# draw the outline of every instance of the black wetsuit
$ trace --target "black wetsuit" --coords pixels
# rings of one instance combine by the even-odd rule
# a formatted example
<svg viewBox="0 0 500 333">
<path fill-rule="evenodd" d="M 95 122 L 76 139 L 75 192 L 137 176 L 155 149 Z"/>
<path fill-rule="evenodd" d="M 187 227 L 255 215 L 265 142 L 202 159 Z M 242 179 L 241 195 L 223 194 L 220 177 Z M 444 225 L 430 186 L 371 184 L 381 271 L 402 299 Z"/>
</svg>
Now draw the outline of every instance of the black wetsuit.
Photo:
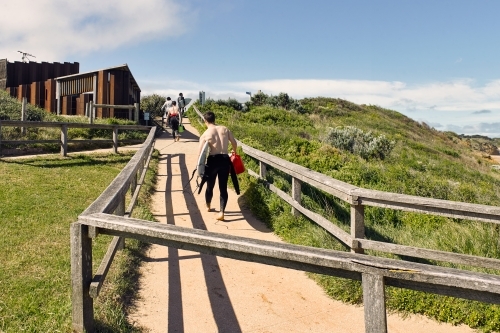
<svg viewBox="0 0 500 333">
<path fill-rule="evenodd" d="M 215 185 L 216 178 L 218 178 L 218 182 L 220 194 L 220 206 L 221 212 L 224 212 L 227 203 L 228 197 L 227 185 L 228 181 L 231 163 L 230 158 L 228 154 L 218 154 L 214 155 L 209 155 L 207 162 L 207 186 L 205 196 L 206 203 L 211 203 L 213 195 L 213 189 Z"/>
<path fill-rule="evenodd" d="M 176 138 L 176 134 L 179 128 L 179 120 L 178 116 L 172 116 L 170 119 L 170 123 L 172 130 L 172 135 L 174 139 Z"/>
</svg>

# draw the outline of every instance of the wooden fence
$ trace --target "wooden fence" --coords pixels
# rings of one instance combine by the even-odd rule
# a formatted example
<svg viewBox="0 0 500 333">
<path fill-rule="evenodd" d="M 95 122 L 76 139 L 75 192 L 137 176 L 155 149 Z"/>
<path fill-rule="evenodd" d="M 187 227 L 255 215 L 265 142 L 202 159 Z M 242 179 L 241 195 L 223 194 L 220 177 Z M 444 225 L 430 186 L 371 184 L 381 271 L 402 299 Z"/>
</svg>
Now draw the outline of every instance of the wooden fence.
<svg viewBox="0 0 500 333">
<path fill-rule="evenodd" d="M 89 123 L 93 123 L 96 116 L 96 112 L 97 108 L 103 108 L 124 109 L 128 109 L 128 120 L 132 120 L 132 110 L 134 110 L 134 118 L 136 123 L 139 124 L 139 120 L 140 104 L 135 102 L 134 105 L 121 105 L 99 104 L 95 104 L 91 100 L 86 106 L 86 114 L 89 119 Z"/>
<path fill-rule="evenodd" d="M 262 179 L 266 186 L 290 204 L 295 215 L 301 213 L 320 225 L 352 249 L 352 253 L 252 239 L 122 217 L 124 196 L 130 183 L 131 175 L 135 174 L 137 160 L 131 161 L 100 197 L 71 226 L 71 246 L 73 329 L 78 332 L 93 332 L 95 328 L 93 314 L 93 299 L 98 293 L 98 285 L 102 281 L 105 268 L 99 268 L 97 275 L 92 275 L 92 237 L 102 234 L 138 239 L 146 242 L 226 257 L 362 281 L 366 333 L 387 333 L 385 301 L 385 285 L 492 303 L 500 305 L 500 276 L 365 255 L 361 254 L 366 248 L 430 259 L 450 261 L 470 265 L 482 261 L 480 266 L 498 268 L 498 260 L 416 248 L 368 240 L 364 239 L 364 206 L 373 206 L 499 223 L 500 209 L 495 207 L 431 199 L 363 189 L 339 181 L 273 156 L 240 143 L 245 154 L 259 160 L 259 173 L 249 170 L 250 174 Z M 345 201 L 351 205 L 351 234 L 347 233 L 319 215 L 304 208 L 300 203 L 301 183 L 306 183 Z M 267 166 L 278 169 L 292 177 L 292 196 L 265 182 Z M 145 156 L 144 148 L 135 155 Z M 111 257 L 115 254 L 111 249 L 106 257 Z"/>
<path fill-rule="evenodd" d="M 75 223 L 71 226 L 71 264 L 72 286 L 73 327 L 76 332 L 94 332 L 93 303 L 92 297 L 97 297 L 116 253 L 120 249 L 124 247 L 124 237 L 114 237 L 96 273 L 92 276 L 92 239 L 98 236 L 100 230 L 92 226 Z M 154 141 L 156 128 L 152 127 L 142 146 L 108 187 L 80 216 L 86 216 L 98 213 L 115 214 L 128 220 L 134 208 L 147 171 L 154 146 Z M 129 205 L 125 207 L 127 194 L 130 189 L 132 195 Z"/>
<path fill-rule="evenodd" d="M 114 152 L 117 153 L 119 143 L 142 143 L 143 140 L 130 139 L 126 140 L 118 140 L 118 130 L 136 130 L 149 131 L 152 127 L 148 126 L 134 125 L 116 125 L 96 124 L 74 123 L 58 122 L 12 121 L 0 120 L 0 153 L 2 145 L 18 145 L 27 144 L 46 143 L 59 144 L 61 148 L 60 152 L 62 156 L 67 156 L 68 150 L 68 143 L 112 143 L 113 145 Z M 61 134 L 61 138 L 56 140 L 2 140 L 2 127 L 19 127 L 23 129 L 30 127 L 60 128 Z M 111 129 L 113 132 L 112 139 L 96 139 L 92 140 L 78 139 L 68 140 L 68 128 L 80 128 L 103 129 Z"/>
<path fill-rule="evenodd" d="M 258 150 L 242 143 L 238 142 L 245 154 L 257 160 L 259 164 L 259 173 L 249 170 L 249 174 L 262 180 L 267 187 L 292 206 L 292 212 L 295 216 L 300 213 L 322 227 L 341 242 L 351 248 L 352 252 L 362 253 L 366 250 L 373 250 L 400 255 L 486 268 L 500 269 L 500 260 L 496 259 L 413 247 L 365 239 L 364 210 L 365 206 L 379 207 L 412 212 L 494 223 L 500 224 L 500 207 L 443 200 L 366 189 L 354 186 Z M 328 193 L 350 205 L 350 234 L 346 232 L 322 216 L 307 209 L 301 205 L 301 186 L 302 182 Z M 268 165 L 292 177 L 292 193 L 289 195 L 266 181 L 266 172 Z M 194 107 L 198 115 L 202 118 L 202 114 Z"/>
</svg>

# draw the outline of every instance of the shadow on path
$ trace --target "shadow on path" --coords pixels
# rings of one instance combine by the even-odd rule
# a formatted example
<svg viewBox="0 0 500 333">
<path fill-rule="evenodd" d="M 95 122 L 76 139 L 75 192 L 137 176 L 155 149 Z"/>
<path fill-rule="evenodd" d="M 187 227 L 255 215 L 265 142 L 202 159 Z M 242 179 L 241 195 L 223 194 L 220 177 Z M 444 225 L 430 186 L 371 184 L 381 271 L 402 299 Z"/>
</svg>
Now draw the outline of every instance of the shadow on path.
<svg viewBox="0 0 500 333">
<path fill-rule="evenodd" d="M 212 310 L 213 316 L 218 332 L 226 332 L 237 333 L 242 332 L 222 277 L 217 257 L 212 255 L 200 254 L 208 294 Z M 169 274 L 168 279 L 169 286 L 168 315 L 168 332 L 184 332 L 182 301 L 182 291 L 179 261 L 188 257 L 179 257 L 179 253 L 178 249 L 169 247 L 168 260 L 169 266 L 168 270 Z M 189 183 L 190 173 L 186 166 L 185 154 L 170 154 L 165 157 L 167 173 L 165 194 L 166 218 L 167 224 L 175 224 L 175 214 L 173 213 L 172 188 L 172 179 L 178 175 L 172 175 L 172 166 L 177 158 L 180 169 L 181 184 Z M 190 218 L 195 229 L 207 230 L 206 225 L 198 208 L 190 183 L 184 192 L 184 196 Z M 192 133 L 193 139 L 198 139 Z M 188 256 L 191 258 L 199 256 Z"/>
</svg>

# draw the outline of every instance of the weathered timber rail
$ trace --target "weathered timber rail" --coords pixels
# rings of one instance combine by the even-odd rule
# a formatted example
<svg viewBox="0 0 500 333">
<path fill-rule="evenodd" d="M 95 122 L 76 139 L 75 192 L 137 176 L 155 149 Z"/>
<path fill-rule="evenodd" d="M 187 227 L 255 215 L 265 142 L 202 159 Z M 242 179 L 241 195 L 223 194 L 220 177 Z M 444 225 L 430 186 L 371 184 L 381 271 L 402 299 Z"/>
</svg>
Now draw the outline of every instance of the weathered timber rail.
<svg viewBox="0 0 500 333">
<path fill-rule="evenodd" d="M 420 248 L 365 239 L 364 210 L 365 206 L 379 207 L 412 212 L 494 223 L 500 224 L 500 207 L 428 198 L 360 188 L 324 175 L 320 173 L 282 159 L 238 142 L 245 154 L 257 160 L 259 164 L 259 172 L 248 170 L 249 174 L 262 180 L 267 187 L 292 206 L 292 212 L 295 216 L 300 213 L 322 227 L 345 245 L 351 248 L 352 252 L 362 253 L 366 250 L 372 250 L 406 256 L 478 267 L 500 269 L 500 260 L 491 258 Z M 301 205 L 301 183 L 307 184 L 323 191 L 351 205 L 350 234 L 320 215 L 309 210 Z M 290 196 L 272 184 L 266 182 L 266 173 L 268 165 L 292 177 L 292 192 Z M 195 106 L 194 107 L 199 117 L 204 117 Z"/>
<path fill-rule="evenodd" d="M 137 159 L 144 158 L 146 147 L 152 143 L 152 133 L 143 147 L 130 162 L 100 197 L 71 226 L 71 246 L 73 329 L 78 332 L 94 332 L 93 297 L 97 296 L 102 282 L 116 250 L 122 242 L 120 237 L 115 239 L 97 273 L 93 277 L 92 268 L 92 238 L 101 233 L 126 238 L 133 238 L 155 244 L 248 261 L 362 281 L 366 332 L 387 333 L 385 301 L 385 289 L 386 285 L 496 304 L 500 304 L 500 276 L 366 255 L 362 254 L 365 249 L 370 249 L 431 259 L 485 267 L 500 268 L 499 260 L 372 241 L 364 238 L 364 206 L 373 206 L 496 223 L 500 223 L 500 208 L 496 207 L 463 203 L 368 190 L 347 184 L 240 143 L 245 154 L 259 161 L 259 172 L 247 171 L 252 175 L 262 179 L 266 186 L 290 204 L 294 214 L 303 214 L 324 228 L 350 248 L 352 253 L 258 240 L 157 223 L 124 217 L 124 196 L 136 170 Z M 351 205 L 351 234 L 347 233 L 325 218 L 303 207 L 300 198 L 302 182 L 333 195 Z M 292 176 L 292 192 L 291 196 L 265 181 L 268 165 Z"/>
<path fill-rule="evenodd" d="M 84 226 L 74 223 L 70 230 L 78 229 L 77 224 L 85 230 L 85 234 L 76 235 L 71 233 L 71 264 L 72 286 L 73 327 L 76 332 L 94 332 L 93 303 L 92 298 L 97 297 L 117 251 L 123 248 L 125 241 L 123 237 L 114 237 L 99 267 L 94 275 L 92 275 L 92 239 L 98 236 L 99 230 L 92 226 Z M 95 201 L 83 212 L 81 216 L 91 215 L 97 213 L 115 214 L 123 218 L 129 218 L 134 208 L 146 174 L 153 151 L 156 127 L 152 127 L 148 136 L 141 147 L 113 181 Z M 130 189 L 132 195 L 129 206 L 125 207 L 127 194 Z"/>
<path fill-rule="evenodd" d="M 41 122 L 19 121 L 10 121 L 0 120 L 0 151 L 2 144 L 16 145 L 42 143 L 46 143 L 61 144 L 61 156 L 67 156 L 68 150 L 68 143 L 112 143 L 115 154 L 118 152 L 119 143 L 142 143 L 143 140 L 130 139 L 124 140 L 118 140 L 118 130 L 135 130 L 150 131 L 152 127 L 150 126 L 134 125 L 119 125 L 97 124 L 76 123 L 58 122 Z M 2 140 L 1 135 L 2 131 L 2 127 L 19 127 L 23 128 L 30 127 L 60 128 L 61 132 L 61 138 L 58 140 Z M 113 132 L 112 139 L 93 139 L 95 140 L 78 139 L 68 140 L 68 129 L 70 128 L 111 129 Z"/>
</svg>

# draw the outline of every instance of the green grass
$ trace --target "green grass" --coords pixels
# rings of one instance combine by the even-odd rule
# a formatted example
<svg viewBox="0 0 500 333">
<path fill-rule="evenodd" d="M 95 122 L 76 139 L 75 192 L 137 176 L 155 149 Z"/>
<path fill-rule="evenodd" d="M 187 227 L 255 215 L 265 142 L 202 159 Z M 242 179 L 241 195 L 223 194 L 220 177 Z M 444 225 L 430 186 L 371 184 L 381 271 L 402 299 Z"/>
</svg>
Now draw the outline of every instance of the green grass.
<svg viewBox="0 0 500 333">
<path fill-rule="evenodd" d="M 70 265 L 69 225 L 77 220 L 77 216 L 101 193 L 131 158 L 131 154 L 112 155 L 81 155 L 65 158 L 53 157 L 0 161 L 0 203 L 0 222 L 2 233 L 0 241 L 0 313 L 0 332 L 71 332 Z M 112 270 L 111 277 L 106 283 L 105 292 L 96 301 L 96 315 L 98 328 L 103 332 L 134 331 L 124 320 L 124 308 L 127 299 L 126 295 L 133 290 L 135 276 L 132 271 L 145 244 L 127 240 L 126 250 L 121 252 Z M 147 208 L 148 187 L 154 182 L 154 174 L 149 172 L 145 192 L 135 213 L 136 217 L 153 220 Z M 94 266 L 98 265 L 110 241 L 110 237 L 100 236 L 94 241 Z"/>
<path fill-rule="evenodd" d="M 492 161 L 479 148 L 499 141 L 486 138 L 462 137 L 450 132 L 440 132 L 394 111 L 374 106 L 358 105 L 344 100 L 320 97 L 300 100 L 304 111 L 300 113 L 267 106 L 251 106 L 247 112 L 241 112 L 224 105 L 212 103 L 208 106 L 217 116 L 216 122 L 228 126 L 237 138 L 250 146 L 340 180 L 364 188 L 448 200 L 500 206 L 500 172 L 491 168 Z M 372 207 L 365 207 L 366 238 L 412 246 L 481 256 L 500 259 L 500 229 L 497 225 Z M 304 217 L 293 217 L 290 212 L 290 206 L 246 174 L 239 176 L 243 196 L 255 215 L 286 242 L 338 250 L 349 251 L 334 238 Z M 486 332 L 500 331 L 500 306 L 387 287 L 387 308 L 405 313 L 418 313 L 453 324 L 465 324 Z M 330 128 L 339 128 L 353 126 L 375 136 L 383 135 L 395 143 L 392 152 L 382 158 L 367 158 L 333 146 L 325 138 Z M 350 217 L 349 205 L 303 183 L 301 199 L 305 207 L 327 218 L 345 231 L 349 231 Z M 355 304 L 362 303 L 362 293 L 359 282 L 311 274 L 332 298 Z M 269 167 L 266 180 L 289 194 L 291 190 L 290 177 Z M 495 271 L 410 258 L 402 258 L 408 260 L 499 274 Z M 258 164 L 251 158 L 241 154 L 248 169 L 258 172 Z M 370 251 L 369 254 L 402 259 L 398 256 Z M 189 110 L 192 125 L 198 126 L 194 112 Z M 207 106 L 199 107 L 202 113 L 208 110 Z"/>
</svg>

